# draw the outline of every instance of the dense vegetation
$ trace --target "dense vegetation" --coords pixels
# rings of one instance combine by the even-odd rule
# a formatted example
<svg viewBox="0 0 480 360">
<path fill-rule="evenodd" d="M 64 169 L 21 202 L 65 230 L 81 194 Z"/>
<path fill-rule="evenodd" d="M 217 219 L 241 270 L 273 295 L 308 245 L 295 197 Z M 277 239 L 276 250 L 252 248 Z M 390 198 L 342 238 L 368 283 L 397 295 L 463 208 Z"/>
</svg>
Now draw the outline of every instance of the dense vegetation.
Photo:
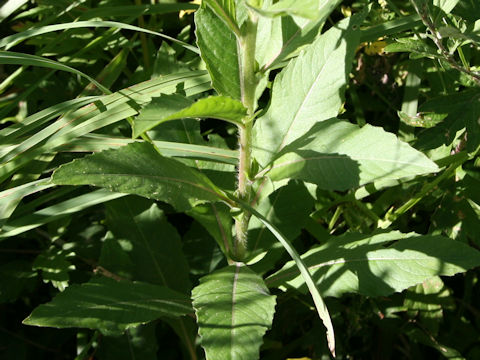
<svg viewBox="0 0 480 360">
<path fill-rule="evenodd" d="M 0 8 L 0 359 L 245 359 L 430 359 L 480 359 L 480 236 L 480 3 L 476 0 L 205 0 L 201 2 L 138 0 L 6 0 Z"/>
</svg>

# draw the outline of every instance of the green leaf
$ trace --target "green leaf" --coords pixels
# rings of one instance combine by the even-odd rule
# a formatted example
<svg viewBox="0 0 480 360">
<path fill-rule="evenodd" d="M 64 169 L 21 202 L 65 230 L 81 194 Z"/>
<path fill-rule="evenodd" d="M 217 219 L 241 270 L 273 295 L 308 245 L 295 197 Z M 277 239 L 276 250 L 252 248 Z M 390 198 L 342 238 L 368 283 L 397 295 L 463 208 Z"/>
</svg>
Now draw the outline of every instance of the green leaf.
<svg viewBox="0 0 480 360">
<path fill-rule="evenodd" d="M 311 272 L 320 291 L 326 296 L 333 296 L 337 297 L 345 293 L 354 292 L 369 296 L 385 296 L 405 289 L 438 275 L 449 276 L 465 271 L 480 264 L 480 252 L 462 243 L 441 236 L 419 235 L 414 233 L 404 234 L 396 231 L 371 235 L 367 235 L 352 233 L 337 238 L 333 238 L 324 245 L 315 247 L 305 253 L 302 257 Z M 269 287 L 285 284 L 295 288 L 304 290 L 304 283 L 294 262 L 290 261 L 279 271 L 269 277 L 266 281 Z"/>
<path fill-rule="evenodd" d="M 246 115 L 246 108 L 238 101 L 225 96 L 214 96 L 199 100 L 194 103 L 187 98 L 176 94 L 170 95 L 163 95 L 158 98 L 154 98 L 151 103 L 142 109 L 134 122 L 133 129 L 133 137 L 135 138 L 163 122 L 185 118 L 211 118 L 223 120 L 238 125 L 242 125 L 242 120 Z"/>
<path fill-rule="evenodd" d="M 336 116 L 341 107 L 346 80 L 359 38 L 359 33 L 356 29 L 359 25 L 359 20 L 356 16 L 345 20 L 325 33 L 294 60 L 277 76 L 274 82 L 271 104 L 266 114 L 257 120 L 254 127 L 254 156 L 263 167 L 269 164 L 275 155 L 286 146 L 303 135 L 316 123 Z"/>
<path fill-rule="evenodd" d="M 319 123 L 307 134 L 284 149 L 268 174 L 274 181 L 290 177 L 317 184 L 323 189 L 332 190 L 344 190 L 362 185 L 377 180 L 396 179 L 431 173 L 439 170 L 436 164 L 429 160 L 425 155 L 397 139 L 395 135 L 367 124 L 362 128 L 346 122 L 334 119 Z"/>
<path fill-rule="evenodd" d="M 57 169 L 52 176 L 52 181 L 58 185 L 88 185 L 104 187 L 112 191 L 134 194 L 153 199 L 161 200 L 171 204 L 180 211 L 186 210 L 200 203 L 223 200 L 225 199 L 220 190 L 205 176 L 199 172 L 175 160 L 160 156 L 150 144 L 144 143 L 133 143 L 118 149 L 108 150 L 76 160 Z"/>
<path fill-rule="evenodd" d="M 225 95 L 237 100 L 241 100 L 240 87 L 240 73 L 238 60 L 237 41 L 235 34 L 227 26 L 209 7 L 199 9 L 195 14 L 197 44 L 200 50 L 201 56 L 204 61 L 212 79 L 212 84 L 215 90 L 221 95 Z"/>
<path fill-rule="evenodd" d="M 57 249 L 54 247 L 50 247 L 50 248 L 38 256 L 32 264 L 32 270 L 40 270 L 42 273 L 42 278 L 45 283 L 51 282 L 53 286 L 63 292 L 68 287 L 70 279 L 68 272 L 76 269 L 75 266 L 70 261 L 71 258 L 75 256 L 75 253 Z"/>
<path fill-rule="evenodd" d="M 270 295 L 262 279 L 247 267 L 239 262 L 235 265 L 227 267 L 201 278 L 200 283 L 192 292 L 193 306 L 195 310 L 201 338 L 201 344 L 205 351 L 208 360 L 259 359 L 259 349 L 262 343 L 262 337 L 272 324 L 275 305 L 275 296 Z"/>
<path fill-rule="evenodd" d="M 331 353 L 335 358 L 335 338 L 333 325 L 330 316 L 329 312 L 316 284 L 315 283 L 306 264 L 288 239 L 279 231 L 277 227 L 270 222 L 267 218 L 249 205 L 237 199 L 237 203 L 245 210 L 249 211 L 253 215 L 262 222 L 265 227 L 272 232 L 272 233 L 282 245 L 292 258 L 296 268 L 300 271 L 301 275 L 304 280 L 313 299 L 317 312 L 325 327 L 328 346 Z"/>
<path fill-rule="evenodd" d="M 185 315 L 193 311 L 188 297 L 165 287 L 139 282 L 120 282 L 107 278 L 98 278 L 80 285 L 72 285 L 63 292 L 57 295 L 51 302 L 39 306 L 22 322 L 27 325 L 63 328 L 78 327 L 82 328 L 97 329 L 106 335 L 119 335 L 129 328 L 155 320 L 161 317 L 177 317 Z"/>
<path fill-rule="evenodd" d="M 2 226 L 0 233 L 0 241 L 36 228 L 62 218 L 68 217 L 72 214 L 76 213 L 94 205 L 101 204 L 114 199 L 125 196 L 126 194 L 114 193 L 101 189 L 75 197 L 66 200 L 31 213 L 27 213 L 20 217 L 12 219 Z"/>
<path fill-rule="evenodd" d="M 80 76 L 86 79 L 92 83 L 105 94 L 111 94 L 110 90 L 108 89 L 91 77 L 80 71 L 76 69 L 63 64 L 44 57 L 39 56 L 7 51 L 0 51 L 0 64 L 27 65 L 37 66 L 42 67 L 69 72 Z"/>
<path fill-rule="evenodd" d="M 168 223 L 164 214 L 155 203 L 149 200 L 132 196 L 122 198 L 107 203 L 107 224 L 118 241 L 126 241 L 130 243 L 128 254 L 134 266 L 134 279 L 162 285 L 183 293 L 189 293 L 191 288 L 188 276 L 188 266 L 182 251 L 182 245 L 179 235 L 173 226 Z"/>
<path fill-rule="evenodd" d="M 75 28 L 98 27 L 104 27 L 131 30 L 137 32 L 146 33 L 158 36 L 179 44 L 185 48 L 195 53 L 198 53 L 198 49 L 191 45 L 174 38 L 167 35 L 146 29 L 131 25 L 112 21 L 78 21 L 69 23 L 51 25 L 40 27 L 32 28 L 13 35 L 7 36 L 0 40 L 0 48 L 5 47 L 6 50 L 16 45 L 22 41 L 29 38 L 43 34 L 61 30 L 73 29 Z"/>
<path fill-rule="evenodd" d="M 40 191 L 45 190 L 54 186 L 54 185 L 48 182 L 48 178 L 35 181 L 31 182 L 0 192 L 0 226 L 8 219 L 15 209 L 20 201 L 26 196 L 33 194 Z"/>
<path fill-rule="evenodd" d="M 153 141 L 154 145 L 159 149 L 162 155 L 169 157 L 188 158 L 198 160 L 203 160 L 209 162 L 215 162 L 233 165 L 236 165 L 238 161 L 238 151 L 209 146 L 197 145 L 178 142 L 158 141 Z M 130 138 L 122 137 L 113 137 L 97 134 L 89 134 L 78 138 L 60 147 L 58 151 L 89 152 L 97 152 L 113 148 L 117 148 L 138 141 Z"/>
<path fill-rule="evenodd" d="M 239 1 L 231 0 L 205 0 L 204 3 L 215 13 L 217 17 L 221 19 L 230 30 L 238 34 L 240 33 L 239 27 L 236 21 L 236 2 Z"/>
<path fill-rule="evenodd" d="M 303 17 L 309 19 L 317 19 L 321 14 L 324 9 L 332 4 L 336 4 L 336 1 L 314 0 L 299 1 L 295 0 L 280 0 L 274 4 L 262 9 L 251 7 L 260 14 L 264 16 L 284 16 L 288 15 L 297 16 Z"/>
<path fill-rule="evenodd" d="M 215 240 L 224 254 L 229 255 L 232 253 L 233 242 L 232 237 L 232 218 L 228 207 L 220 203 L 212 203 L 210 204 L 200 205 L 193 208 L 186 213 L 192 217 L 204 227 Z"/>
<path fill-rule="evenodd" d="M 300 234 L 301 230 L 306 224 L 309 215 L 314 207 L 314 202 L 312 197 L 306 188 L 303 182 L 293 180 L 286 185 L 280 188 L 258 203 L 256 208 L 260 213 L 265 214 L 265 217 L 281 231 L 283 235 L 289 239 L 294 239 Z M 271 269 L 285 251 L 272 233 L 265 227 L 261 221 L 254 217 L 249 221 L 248 242 L 249 259 L 257 258 L 253 261 L 259 261 L 251 267 L 258 273 L 263 273 Z"/>
<path fill-rule="evenodd" d="M 261 17 L 259 21 L 259 34 L 262 34 L 262 38 L 257 37 L 257 43 L 267 43 L 262 47 L 269 47 L 270 39 L 276 42 L 280 41 L 282 44 L 271 44 L 275 50 L 268 52 L 260 63 L 263 69 L 274 69 L 282 66 L 283 61 L 298 54 L 299 49 L 315 40 L 328 17 L 331 13 L 339 4 L 342 0 L 326 0 L 322 6 L 317 18 L 311 20 L 295 18 L 289 16 L 280 18 L 278 17 L 271 18 Z M 268 33 L 268 27 L 271 27 L 264 20 L 271 20 L 272 34 Z M 271 2 L 264 1 L 265 6 L 270 6 Z"/>
<path fill-rule="evenodd" d="M 147 359 L 155 359 L 159 350 L 159 346 L 157 342 L 156 326 L 157 324 L 152 323 L 145 325 L 141 325 L 137 327 L 128 329 L 124 335 L 120 337 L 106 336 L 102 337 L 95 352 L 95 357 L 101 360 L 124 360 Z"/>
</svg>

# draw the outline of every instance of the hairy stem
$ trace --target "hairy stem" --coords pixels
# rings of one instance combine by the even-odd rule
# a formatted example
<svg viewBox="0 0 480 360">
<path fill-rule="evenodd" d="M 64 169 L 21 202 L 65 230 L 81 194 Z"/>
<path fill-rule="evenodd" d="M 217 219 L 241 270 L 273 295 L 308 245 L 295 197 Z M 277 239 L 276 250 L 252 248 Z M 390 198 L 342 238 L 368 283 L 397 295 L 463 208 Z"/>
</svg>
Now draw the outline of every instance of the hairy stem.
<svg viewBox="0 0 480 360">
<path fill-rule="evenodd" d="M 243 104 L 247 109 L 247 115 L 243 121 L 243 126 L 239 126 L 239 155 L 238 178 L 237 192 L 240 199 L 246 202 L 250 202 L 251 188 L 250 180 L 251 172 L 251 152 L 253 115 L 255 108 L 255 91 L 257 82 L 255 74 L 255 46 L 257 26 L 257 20 L 255 14 L 251 14 L 245 25 L 242 35 L 238 40 L 241 98 Z M 235 227 L 236 229 L 236 237 L 233 255 L 236 260 L 242 260 L 245 254 L 247 243 L 247 235 L 248 225 L 251 214 L 244 210 L 236 219 Z"/>
</svg>

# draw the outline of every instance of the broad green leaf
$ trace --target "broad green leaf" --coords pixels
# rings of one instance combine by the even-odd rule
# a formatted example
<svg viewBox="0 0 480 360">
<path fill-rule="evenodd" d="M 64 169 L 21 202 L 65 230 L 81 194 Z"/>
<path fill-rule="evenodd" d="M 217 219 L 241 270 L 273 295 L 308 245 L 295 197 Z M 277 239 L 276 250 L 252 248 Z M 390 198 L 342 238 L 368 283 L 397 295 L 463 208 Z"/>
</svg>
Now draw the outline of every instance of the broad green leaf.
<svg viewBox="0 0 480 360">
<path fill-rule="evenodd" d="M 322 246 L 315 247 L 305 253 L 302 257 L 313 276 L 318 287 L 325 296 L 333 296 L 337 297 L 345 293 L 354 292 L 370 296 L 383 296 L 398 292 L 438 275 L 449 276 L 465 271 L 480 264 L 480 252 L 463 243 L 440 236 L 420 235 L 414 233 L 404 234 L 396 231 L 371 235 L 367 235 L 351 233 L 332 239 Z M 270 287 L 284 285 L 304 289 L 304 282 L 292 260 L 284 266 L 281 270 L 267 278 L 266 282 Z"/>
<path fill-rule="evenodd" d="M 76 160 L 68 164 L 63 165 L 54 172 L 51 180 L 58 185 L 88 185 L 104 187 L 111 191 L 134 194 L 153 199 L 161 200 L 170 203 L 179 211 L 183 211 L 203 202 L 224 200 L 225 198 L 221 191 L 205 176 L 199 172 L 175 160 L 161 156 L 156 152 L 152 145 L 145 143 L 133 143 L 118 149 L 108 150 Z"/>
<path fill-rule="evenodd" d="M 182 250 L 182 243 L 179 235 L 174 227 L 169 224 L 164 214 L 153 201 L 132 196 L 110 202 L 107 206 L 107 224 L 118 242 L 129 243 L 129 248 L 127 252 L 132 264 L 134 264 L 133 268 L 126 267 L 126 271 L 131 271 L 134 279 L 164 286 L 189 296 L 191 288 L 188 265 Z M 168 321 L 188 348 L 194 348 L 196 329 L 190 323 L 193 319 L 179 318 Z M 193 331 L 187 332 L 187 330 L 193 327 Z"/>
<path fill-rule="evenodd" d="M 349 73 L 354 54 L 359 38 L 359 33 L 356 29 L 359 25 L 359 18 L 355 17 L 345 20 L 325 33 L 302 53 L 299 57 L 291 61 L 287 67 L 277 76 L 274 82 L 271 104 L 266 114 L 257 120 L 254 127 L 254 155 L 261 165 L 265 166 L 270 163 L 274 156 L 286 146 L 303 135 L 316 123 L 336 116 L 341 107 L 347 74 Z"/>
<path fill-rule="evenodd" d="M 263 336 L 271 326 L 273 319 L 275 304 L 275 296 L 270 295 L 261 277 L 257 275 L 246 266 L 240 263 L 219 270 L 200 279 L 200 284 L 192 290 L 193 306 L 195 310 L 199 327 L 199 334 L 201 338 L 201 344 L 206 353 L 206 358 L 210 360 L 258 359 Z"/>
<path fill-rule="evenodd" d="M 213 88 L 221 95 L 225 95 L 237 100 L 241 100 L 240 87 L 240 75 L 237 46 L 237 40 L 235 35 L 227 26 L 209 7 L 199 9 L 195 14 L 197 44 L 201 55 L 211 76 Z"/>
<path fill-rule="evenodd" d="M 227 121 L 237 125 L 242 125 L 242 120 L 246 115 L 246 110 L 240 101 L 224 96 L 213 96 L 193 102 L 187 98 L 177 94 L 165 95 L 153 99 L 151 103 L 144 107 L 140 112 L 133 125 L 133 136 L 134 138 L 149 130 L 163 122 L 185 118 L 213 118 Z"/>
<path fill-rule="evenodd" d="M 175 228 L 168 223 L 164 214 L 153 201 L 133 196 L 129 196 L 112 201 L 107 204 L 107 225 L 118 241 L 126 241 L 130 243 L 128 254 L 135 267 L 133 271 L 134 279 L 164 286 L 183 293 L 189 293 L 191 288 L 188 276 L 188 266 L 181 249 L 182 245 L 180 238 Z"/>
<path fill-rule="evenodd" d="M 234 32 L 239 33 L 239 27 L 236 21 L 236 2 L 239 1 L 231 0 L 205 0 L 202 2 L 211 9 L 215 13 L 217 17 L 221 19 L 230 30 Z"/>
<path fill-rule="evenodd" d="M 274 69 L 281 66 L 282 62 L 297 54 L 299 49 L 315 40 L 328 17 L 331 13 L 339 4 L 342 0 L 327 0 L 323 2 L 322 7 L 317 13 L 318 17 L 312 20 L 294 18 L 290 16 L 280 18 L 280 22 L 278 17 L 270 19 L 272 22 L 272 34 L 270 35 L 260 28 L 265 27 L 267 23 L 260 19 L 259 24 L 259 34 L 263 34 L 263 39 L 256 39 L 260 42 L 268 42 L 269 37 L 273 40 L 282 41 L 282 44 L 272 45 L 275 51 L 270 51 L 261 64 L 263 69 Z M 265 2 L 265 6 L 270 6 L 272 2 Z"/>
<path fill-rule="evenodd" d="M 319 123 L 307 134 L 289 146 L 284 149 L 285 155 L 278 157 L 268 175 L 274 180 L 278 180 L 290 177 L 317 184 L 323 189 L 330 190 L 344 190 L 360 186 L 376 180 L 389 180 L 431 173 L 439 170 L 436 164 L 429 160 L 425 155 L 399 140 L 392 134 L 385 131 L 381 128 L 372 126 L 367 124 L 362 128 L 346 122 L 334 119 Z"/>
<path fill-rule="evenodd" d="M 327 7 L 331 6 L 336 3 L 335 1 L 315 0 L 306 0 L 302 1 L 292 0 L 281 0 L 267 7 L 262 9 L 254 8 L 259 14 L 266 16 L 282 16 L 289 15 L 298 16 L 310 19 L 316 19 L 321 16 L 322 11 Z"/>
<path fill-rule="evenodd" d="M 50 302 L 39 306 L 22 322 L 27 325 L 63 328 L 78 327 L 82 328 L 97 329 L 106 335 L 119 335 L 129 328 L 155 320 L 161 317 L 177 317 L 185 315 L 192 311 L 190 301 L 187 296 L 162 286 L 139 282 L 120 282 L 107 278 L 97 278 L 80 285 L 72 285 L 63 292 L 59 294 Z"/>
</svg>

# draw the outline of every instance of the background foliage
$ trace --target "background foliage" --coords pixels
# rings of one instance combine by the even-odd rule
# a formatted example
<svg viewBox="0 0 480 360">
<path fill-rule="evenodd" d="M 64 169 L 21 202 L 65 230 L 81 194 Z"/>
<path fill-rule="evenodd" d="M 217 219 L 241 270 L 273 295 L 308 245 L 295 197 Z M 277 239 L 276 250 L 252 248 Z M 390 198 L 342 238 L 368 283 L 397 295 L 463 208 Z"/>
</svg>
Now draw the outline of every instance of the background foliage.
<svg viewBox="0 0 480 360">
<path fill-rule="evenodd" d="M 258 219 L 250 220 L 250 259 L 270 249 L 263 259 L 247 268 L 228 267 L 224 254 L 232 243 L 232 219 L 225 203 L 203 204 L 224 197 L 222 190 L 235 191 L 237 155 L 236 125 L 245 117 L 245 109 L 229 98 L 207 98 L 216 94 L 212 87 L 236 100 L 240 79 L 221 80 L 224 63 L 212 68 L 208 50 L 230 30 L 207 10 L 194 21 L 195 4 L 180 1 L 78 0 L 9 0 L 0 6 L 0 227 L 0 358 L 10 359 L 202 359 L 205 355 L 196 338 L 197 330 L 189 298 L 193 287 L 193 306 L 202 308 L 203 295 L 216 292 L 211 285 L 223 278 L 238 278 L 245 293 L 258 291 L 246 299 L 259 309 L 255 319 L 261 359 L 329 358 L 325 330 L 292 260 Z M 357 178 L 336 177 L 329 164 L 298 170 L 281 166 L 292 159 L 292 152 L 276 158 L 272 180 L 294 179 L 258 200 L 257 208 L 291 240 L 308 265 L 315 264 L 313 276 L 326 300 L 337 336 L 337 357 L 355 359 L 476 359 L 480 358 L 480 293 L 478 268 L 450 277 L 438 276 L 438 259 L 449 263 L 440 273 L 450 276 L 477 265 L 472 248 L 480 249 L 480 120 L 480 3 L 474 0 L 331 1 L 331 10 L 321 33 L 340 31 L 335 24 L 359 13 L 346 34 L 360 43 L 338 66 L 348 69 L 349 76 L 344 98 L 328 97 L 329 106 L 340 109 L 341 124 L 330 119 L 338 113 L 303 113 L 304 119 L 325 120 L 316 129 L 322 136 L 300 148 L 306 154 L 328 138 L 331 150 L 358 159 L 376 152 L 377 145 L 388 151 L 392 133 L 403 141 L 405 153 L 416 149 L 429 156 L 416 164 L 425 170 L 403 168 L 400 175 L 387 172 L 385 166 L 357 174 Z M 272 59 L 272 48 L 257 48 L 257 55 L 271 71 L 262 84 L 266 91 L 257 99 L 265 128 L 296 104 L 288 98 L 288 87 L 304 75 L 301 69 L 326 61 L 320 53 L 293 51 Z M 53 170 L 88 153 L 107 150 L 79 163 L 88 175 L 78 180 L 67 166 L 54 173 L 55 184 L 86 184 L 106 187 L 56 186 L 49 181 Z M 131 176 L 125 186 L 115 177 L 99 177 L 89 173 L 101 166 L 105 172 L 117 160 Z M 287 14 L 309 19 L 311 1 L 295 2 Z M 323 50 L 329 41 L 315 40 L 321 20 L 304 41 Z M 152 141 L 166 158 L 156 159 L 157 153 L 144 143 L 133 144 L 132 134 Z M 396 260 L 415 259 L 396 268 L 384 267 L 378 257 Z M 150 173 L 178 175 L 163 182 L 143 181 Z M 369 266 L 347 262 L 365 254 L 375 250 Z M 138 164 L 152 158 L 159 166 L 139 175 Z M 259 136 L 255 141 L 275 149 L 280 138 Z M 282 1 L 263 9 L 266 15 L 283 14 Z M 256 150 L 257 167 L 267 164 L 270 156 Z M 225 63 L 237 56 L 235 47 L 224 50 Z M 273 46 L 280 40 L 273 31 L 263 34 Z M 218 338 L 201 332 L 204 343 L 218 344 Z M 134 187 L 142 197 L 115 192 Z M 312 173 L 325 182 L 305 185 Z M 230 305 L 219 291 L 220 310 Z M 291 57 L 298 61 L 279 76 Z M 181 185 L 179 195 L 171 196 L 171 186 Z M 272 326 L 269 309 L 277 299 Z M 197 55 L 196 31 L 203 59 Z M 340 134 L 353 143 L 339 142 Z M 196 316 L 210 316 L 206 308 Z"/>
</svg>

